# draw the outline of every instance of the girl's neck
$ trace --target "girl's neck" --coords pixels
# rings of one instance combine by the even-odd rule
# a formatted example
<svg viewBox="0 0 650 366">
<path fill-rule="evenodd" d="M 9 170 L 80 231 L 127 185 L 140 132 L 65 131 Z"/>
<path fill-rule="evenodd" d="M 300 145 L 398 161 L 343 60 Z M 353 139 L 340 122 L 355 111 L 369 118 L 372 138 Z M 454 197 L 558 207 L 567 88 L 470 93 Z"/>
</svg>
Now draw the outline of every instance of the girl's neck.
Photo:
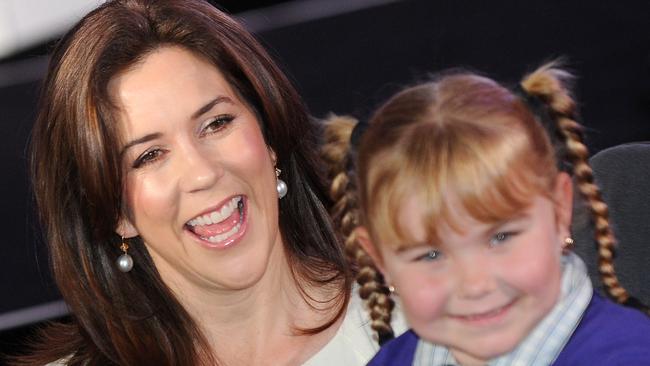
<svg viewBox="0 0 650 366">
<path fill-rule="evenodd" d="M 459 350 L 451 350 L 455 360 L 462 366 L 482 366 L 487 365 L 487 360 L 482 360 L 463 352 Z"/>
</svg>

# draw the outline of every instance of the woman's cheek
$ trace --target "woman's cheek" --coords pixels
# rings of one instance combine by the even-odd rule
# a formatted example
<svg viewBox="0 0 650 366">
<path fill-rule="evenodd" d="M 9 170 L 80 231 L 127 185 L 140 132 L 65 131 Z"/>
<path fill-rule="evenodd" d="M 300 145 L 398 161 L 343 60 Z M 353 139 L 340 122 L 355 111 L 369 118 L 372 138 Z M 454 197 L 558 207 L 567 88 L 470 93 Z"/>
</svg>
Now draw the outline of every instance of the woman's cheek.
<svg viewBox="0 0 650 366">
<path fill-rule="evenodd" d="M 138 216 L 144 216 L 150 218 L 168 214 L 172 212 L 176 211 L 176 202 L 174 202 L 174 194 L 171 188 L 173 186 L 174 180 L 169 177 L 160 177 L 159 174 L 136 174 L 128 180 L 126 192 L 132 213 Z M 144 217 L 135 217 L 136 221 L 139 219 L 144 219 Z"/>
</svg>

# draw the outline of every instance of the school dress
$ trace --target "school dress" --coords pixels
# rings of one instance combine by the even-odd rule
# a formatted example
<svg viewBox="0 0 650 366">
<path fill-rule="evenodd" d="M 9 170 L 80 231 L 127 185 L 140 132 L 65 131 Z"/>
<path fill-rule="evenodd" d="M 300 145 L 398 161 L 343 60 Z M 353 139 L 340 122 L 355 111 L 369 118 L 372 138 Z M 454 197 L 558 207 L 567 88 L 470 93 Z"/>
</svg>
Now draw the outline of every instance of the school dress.
<svg viewBox="0 0 650 366">
<path fill-rule="evenodd" d="M 650 318 L 638 311 L 618 305 L 594 292 L 586 273 L 584 263 L 573 253 L 564 258 L 562 293 L 561 299 L 548 316 L 511 352 L 487 363 L 491 366 L 519 365 L 524 366 L 579 366 L 620 365 L 633 366 L 650 365 Z M 432 344 L 420 339 L 413 331 L 409 330 L 399 337 L 384 345 L 377 355 L 370 361 L 369 366 L 454 366 L 458 365 L 448 349 L 442 346 Z M 585 299 L 585 307 L 580 306 Z"/>
<path fill-rule="evenodd" d="M 595 293 L 583 318 L 573 335 L 553 365 L 561 366 L 566 365 L 586 366 L 597 365 L 620 365 L 633 366 L 650 365 L 650 321 L 648 317 L 639 311 L 618 305 L 596 293 Z"/>
</svg>

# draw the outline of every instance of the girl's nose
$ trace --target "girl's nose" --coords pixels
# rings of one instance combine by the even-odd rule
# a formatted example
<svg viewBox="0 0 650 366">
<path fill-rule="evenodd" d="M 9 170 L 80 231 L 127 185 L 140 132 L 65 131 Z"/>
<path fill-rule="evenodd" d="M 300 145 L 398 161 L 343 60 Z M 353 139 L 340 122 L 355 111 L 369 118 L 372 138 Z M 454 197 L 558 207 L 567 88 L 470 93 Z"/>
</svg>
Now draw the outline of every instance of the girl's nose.
<svg viewBox="0 0 650 366">
<path fill-rule="evenodd" d="M 469 261 L 468 260 L 457 262 L 457 289 L 460 296 L 469 299 L 477 299 L 488 294 L 495 289 L 495 282 L 489 266 L 485 261 L 478 260 L 480 261 L 473 260 Z"/>
</svg>

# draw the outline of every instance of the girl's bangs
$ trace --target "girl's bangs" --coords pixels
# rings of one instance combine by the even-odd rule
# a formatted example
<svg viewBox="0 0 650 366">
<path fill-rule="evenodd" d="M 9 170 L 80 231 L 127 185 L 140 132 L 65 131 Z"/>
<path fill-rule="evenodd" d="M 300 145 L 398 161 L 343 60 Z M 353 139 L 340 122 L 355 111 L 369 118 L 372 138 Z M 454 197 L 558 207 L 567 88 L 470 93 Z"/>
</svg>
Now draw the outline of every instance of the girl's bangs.
<svg viewBox="0 0 650 366">
<path fill-rule="evenodd" d="M 370 233 L 377 242 L 393 248 L 415 244 L 415 238 L 410 237 L 399 220 L 400 214 L 408 200 L 415 198 L 424 204 L 421 220 L 426 230 L 429 243 L 440 243 L 438 229 L 442 223 L 460 233 L 462 228 L 450 211 L 450 204 L 460 204 L 462 211 L 467 213 L 475 220 L 484 223 L 498 223 L 513 217 L 527 207 L 538 193 L 550 197 L 556 172 L 554 162 L 545 161 L 550 154 L 540 154 L 532 143 L 527 132 L 516 123 L 476 123 L 461 121 L 447 121 L 453 124 L 453 129 L 431 123 L 421 123 L 414 126 L 389 154 L 386 150 L 375 158 L 368 175 L 368 220 Z"/>
</svg>

